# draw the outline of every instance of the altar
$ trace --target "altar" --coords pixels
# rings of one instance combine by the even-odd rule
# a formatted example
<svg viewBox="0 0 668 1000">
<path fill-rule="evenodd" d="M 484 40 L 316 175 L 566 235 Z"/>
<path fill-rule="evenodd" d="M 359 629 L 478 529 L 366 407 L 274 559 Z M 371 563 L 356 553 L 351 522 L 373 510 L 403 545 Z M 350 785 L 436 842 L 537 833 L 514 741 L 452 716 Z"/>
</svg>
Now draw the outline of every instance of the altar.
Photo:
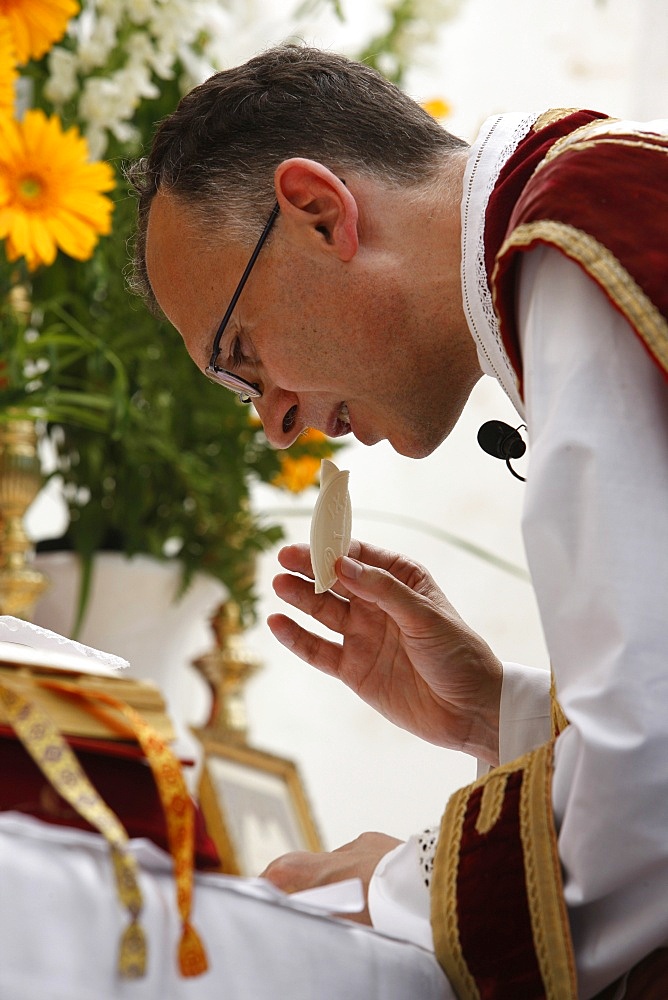
<svg viewBox="0 0 668 1000">
<path fill-rule="evenodd" d="M 148 943 L 147 973 L 138 980 L 122 980 L 117 973 L 118 942 L 126 918 L 116 898 L 108 845 L 99 834 L 48 824 L 15 812 L 0 814 L 0 1000 L 177 1000 L 408 1000 L 454 1000 L 454 995 L 433 954 L 406 942 L 389 938 L 369 928 L 328 912 L 354 908 L 354 888 L 346 885 L 323 892 L 285 895 L 263 880 L 197 872 L 195 876 L 193 922 L 208 954 L 209 970 L 193 979 L 180 976 L 175 955 L 180 932 L 170 857 L 148 840 L 132 840 L 130 845 L 139 865 L 144 906 L 141 917 Z"/>
</svg>

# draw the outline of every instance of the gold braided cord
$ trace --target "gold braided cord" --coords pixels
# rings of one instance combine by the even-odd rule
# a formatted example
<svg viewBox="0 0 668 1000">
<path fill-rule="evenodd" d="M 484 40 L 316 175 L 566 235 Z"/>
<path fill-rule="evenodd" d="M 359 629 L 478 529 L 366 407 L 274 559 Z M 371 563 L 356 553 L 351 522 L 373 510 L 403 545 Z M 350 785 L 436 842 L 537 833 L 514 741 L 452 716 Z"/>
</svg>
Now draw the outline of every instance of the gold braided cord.
<svg viewBox="0 0 668 1000">
<path fill-rule="evenodd" d="M 551 795 L 553 743 L 547 743 L 527 756 L 520 796 L 520 835 L 522 843 L 527 893 L 535 951 L 545 989 L 545 1000 L 577 1000 L 577 982 L 567 913 L 563 893 L 556 836 L 553 825 Z"/>
<path fill-rule="evenodd" d="M 432 884 L 431 914 L 436 957 L 446 973 L 459 1000 L 481 1000 L 478 987 L 469 969 L 459 935 L 457 896 L 457 883 L 466 811 L 471 797 L 479 788 L 483 790 L 476 831 L 480 836 L 491 831 L 500 818 L 509 776 L 522 772 L 519 837 L 523 858 L 534 949 L 546 992 L 546 1000 L 576 1000 L 577 988 L 570 933 L 561 880 L 561 871 L 553 820 L 551 794 L 553 744 L 549 743 L 513 761 L 494 769 L 468 786 L 457 791 L 449 800 L 442 821 L 434 864 Z M 483 809 L 487 815 L 481 821 Z"/>
<path fill-rule="evenodd" d="M 664 369 L 668 371 L 668 322 L 631 276 L 609 250 L 588 234 L 570 225 L 552 220 L 541 220 L 519 225 L 504 242 L 498 255 L 500 260 L 510 249 L 525 249 L 536 242 L 545 242 L 556 247 L 579 264 L 594 281 L 602 287 L 613 303 L 636 331 L 647 347 Z M 497 288 L 496 273 L 493 278 L 493 287 Z"/>
<path fill-rule="evenodd" d="M 551 125 L 556 123 L 573 114 L 577 113 L 582 109 L 574 108 L 559 108 L 557 109 L 550 109 L 543 113 L 537 118 L 532 127 L 532 131 L 536 133 Z"/>
<path fill-rule="evenodd" d="M 124 978 L 130 979 L 145 976 L 147 947 L 144 933 L 138 920 L 143 906 L 136 858 L 127 850 L 128 836 L 122 824 L 101 798 L 83 771 L 77 759 L 47 714 L 36 704 L 28 700 L 8 683 L 1 682 L 0 695 L 7 715 L 18 738 L 49 782 L 80 816 L 101 833 L 110 845 L 113 868 L 118 898 L 130 914 L 130 921 L 121 938 L 118 963 L 119 974 Z"/>
<path fill-rule="evenodd" d="M 592 144 L 603 144 L 632 147 L 636 149 L 640 148 L 664 154 L 668 153 L 668 140 L 665 136 L 630 130 L 618 133 L 599 133 L 600 127 L 614 122 L 619 119 L 608 118 L 587 123 L 565 136 L 556 141 L 536 168 L 535 175 L 560 155 L 565 152 L 592 148 Z"/>
<path fill-rule="evenodd" d="M 509 773 L 496 768 L 487 775 L 483 788 L 479 812 L 475 826 L 476 832 L 481 836 L 491 831 L 500 817 L 504 802 Z"/>
<path fill-rule="evenodd" d="M 431 890 L 431 917 L 436 957 L 446 974 L 459 1000 L 481 1000 L 477 985 L 469 970 L 463 951 L 459 934 L 457 896 L 457 881 L 459 866 L 459 855 L 468 800 L 475 784 L 458 790 L 449 799 L 442 819 L 435 857 Z"/>
</svg>

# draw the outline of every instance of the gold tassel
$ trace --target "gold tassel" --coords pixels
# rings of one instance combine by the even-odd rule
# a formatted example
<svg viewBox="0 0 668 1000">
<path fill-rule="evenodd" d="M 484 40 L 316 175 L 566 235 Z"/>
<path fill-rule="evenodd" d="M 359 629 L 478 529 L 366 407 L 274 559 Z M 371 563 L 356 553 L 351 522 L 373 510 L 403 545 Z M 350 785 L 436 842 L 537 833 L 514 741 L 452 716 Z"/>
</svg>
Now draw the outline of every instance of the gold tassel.
<svg viewBox="0 0 668 1000">
<path fill-rule="evenodd" d="M 102 834 L 110 845 L 118 898 L 131 915 L 131 922 L 121 938 L 119 958 L 119 974 L 124 978 L 137 978 L 145 975 L 147 949 L 145 935 L 138 922 L 143 905 L 136 860 L 127 850 L 128 836 L 120 821 L 104 802 L 83 771 L 76 757 L 50 718 L 42 708 L 26 699 L 8 684 L 1 683 L 0 694 L 8 718 L 20 741 L 52 786 L 82 817 Z"/>
</svg>

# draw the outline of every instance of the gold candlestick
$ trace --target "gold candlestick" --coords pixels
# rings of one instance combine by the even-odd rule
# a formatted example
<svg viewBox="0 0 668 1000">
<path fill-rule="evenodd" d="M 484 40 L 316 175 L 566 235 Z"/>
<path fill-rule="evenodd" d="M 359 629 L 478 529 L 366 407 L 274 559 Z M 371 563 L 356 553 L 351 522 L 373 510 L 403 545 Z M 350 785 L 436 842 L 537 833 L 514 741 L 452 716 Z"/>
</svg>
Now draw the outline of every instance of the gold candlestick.
<svg viewBox="0 0 668 1000">
<path fill-rule="evenodd" d="M 28 618 L 35 602 L 47 585 L 47 579 L 30 565 L 34 551 L 23 524 L 25 513 L 41 488 L 42 479 L 37 447 L 37 434 L 34 420 L 21 418 L 18 414 L 0 422 L 0 613 Z"/>
<path fill-rule="evenodd" d="M 193 665 L 203 675 L 212 692 L 212 706 L 209 719 L 205 727 L 197 731 L 198 736 L 238 744 L 246 744 L 248 729 L 246 709 L 244 698 L 244 687 L 247 681 L 261 666 L 259 660 L 244 647 L 242 638 L 243 630 L 241 623 L 239 606 L 233 601 L 227 601 L 220 605 L 210 621 L 215 638 L 215 648 L 194 661 Z"/>
</svg>

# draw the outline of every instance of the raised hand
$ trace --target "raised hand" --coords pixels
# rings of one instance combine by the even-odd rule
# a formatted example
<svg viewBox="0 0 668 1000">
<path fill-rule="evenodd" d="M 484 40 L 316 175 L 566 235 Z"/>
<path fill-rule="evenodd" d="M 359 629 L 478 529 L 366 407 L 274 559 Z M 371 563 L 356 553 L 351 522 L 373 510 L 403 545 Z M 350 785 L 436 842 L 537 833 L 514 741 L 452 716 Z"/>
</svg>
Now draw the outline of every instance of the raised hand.
<svg viewBox="0 0 668 1000">
<path fill-rule="evenodd" d="M 326 673 L 337 677 L 394 723 L 435 744 L 468 752 L 493 764 L 498 763 L 498 715 L 502 674 L 501 664 L 484 641 L 466 625 L 422 566 L 394 553 L 353 541 L 349 556 L 336 562 L 338 584 L 325 594 L 315 595 L 308 545 L 290 545 L 279 551 L 279 562 L 288 573 L 278 575 L 273 582 L 277 595 L 342 637 L 341 643 L 313 634 L 285 615 L 271 615 L 267 623 L 277 639 L 302 659 Z"/>
</svg>

